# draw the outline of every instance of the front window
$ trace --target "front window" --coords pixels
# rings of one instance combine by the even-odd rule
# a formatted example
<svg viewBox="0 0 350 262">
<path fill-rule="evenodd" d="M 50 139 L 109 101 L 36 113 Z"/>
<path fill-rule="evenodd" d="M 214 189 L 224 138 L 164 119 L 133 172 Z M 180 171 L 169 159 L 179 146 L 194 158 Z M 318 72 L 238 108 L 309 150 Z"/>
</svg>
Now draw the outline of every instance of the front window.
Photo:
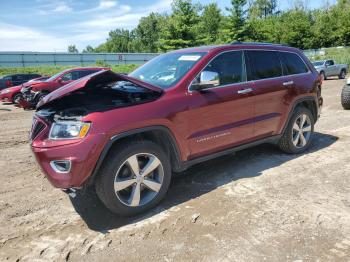
<svg viewBox="0 0 350 262">
<path fill-rule="evenodd" d="M 170 88 L 176 84 L 206 53 L 204 52 L 182 53 L 177 52 L 175 53 L 170 53 L 158 56 L 142 66 L 137 69 L 130 74 L 130 76 L 149 83 L 160 87 L 164 89 Z"/>
<path fill-rule="evenodd" d="M 322 66 L 324 63 L 324 61 L 316 61 L 312 63 L 314 66 Z"/>
</svg>

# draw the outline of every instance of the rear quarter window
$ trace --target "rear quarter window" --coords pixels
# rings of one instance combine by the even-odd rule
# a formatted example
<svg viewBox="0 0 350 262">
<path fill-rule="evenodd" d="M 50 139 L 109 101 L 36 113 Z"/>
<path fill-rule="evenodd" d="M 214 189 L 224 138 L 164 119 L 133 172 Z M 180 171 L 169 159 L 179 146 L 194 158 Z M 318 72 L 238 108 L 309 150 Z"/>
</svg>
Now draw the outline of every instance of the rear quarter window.
<svg viewBox="0 0 350 262">
<path fill-rule="evenodd" d="M 282 69 L 280 60 L 276 51 L 268 51 L 252 50 L 248 50 L 247 53 L 250 68 L 248 71 L 248 80 L 257 80 L 261 79 L 272 78 L 282 76 Z"/>
<path fill-rule="evenodd" d="M 283 66 L 284 71 L 284 75 L 289 75 L 305 73 L 309 71 L 307 67 L 303 61 L 298 55 L 294 53 L 284 52 L 280 52 L 280 55 Z"/>
</svg>

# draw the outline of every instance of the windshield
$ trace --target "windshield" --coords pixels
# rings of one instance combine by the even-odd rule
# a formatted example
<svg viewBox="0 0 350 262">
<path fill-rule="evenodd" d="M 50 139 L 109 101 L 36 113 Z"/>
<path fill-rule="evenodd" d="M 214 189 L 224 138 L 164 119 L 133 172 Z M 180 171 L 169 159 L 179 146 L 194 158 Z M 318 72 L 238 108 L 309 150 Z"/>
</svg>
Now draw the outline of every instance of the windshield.
<svg viewBox="0 0 350 262">
<path fill-rule="evenodd" d="M 314 66 L 322 66 L 324 63 L 324 61 L 316 61 L 312 63 Z"/>
<path fill-rule="evenodd" d="M 52 81 L 60 75 L 69 70 L 64 70 L 66 71 L 62 71 L 55 74 L 49 78 L 44 81 L 48 82 Z"/>
<path fill-rule="evenodd" d="M 174 86 L 206 53 L 204 52 L 195 52 L 191 53 L 169 53 L 158 56 L 142 66 L 137 69 L 130 74 L 130 76 L 149 83 L 156 86 L 160 87 L 164 89 Z"/>
</svg>

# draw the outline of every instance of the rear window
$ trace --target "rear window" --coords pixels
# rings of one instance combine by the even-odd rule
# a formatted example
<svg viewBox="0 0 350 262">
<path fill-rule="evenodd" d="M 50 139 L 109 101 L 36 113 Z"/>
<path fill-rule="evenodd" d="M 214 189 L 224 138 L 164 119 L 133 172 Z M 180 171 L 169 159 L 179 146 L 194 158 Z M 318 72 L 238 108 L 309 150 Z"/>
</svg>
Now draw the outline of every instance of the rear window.
<svg viewBox="0 0 350 262">
<path fill-rule="evenodd" d="M 282 76 L 282 69 L 279 57 L 277 52 L 273 51 L 265 51 L 249 50 L 247 52 L 250 68 L 248 75 L 248 80 L 256 80 L 277 77 Z"/>
<path fill-rule="evenodd" d="M 300 57 L 297 54 L 285 52 L 280 52 L 280 55 L 283 66 L 284 71 L 284 75 L 288 75 L 299 74 L 308 72 L 308 68 L 307 67 Z"/>
</svg>

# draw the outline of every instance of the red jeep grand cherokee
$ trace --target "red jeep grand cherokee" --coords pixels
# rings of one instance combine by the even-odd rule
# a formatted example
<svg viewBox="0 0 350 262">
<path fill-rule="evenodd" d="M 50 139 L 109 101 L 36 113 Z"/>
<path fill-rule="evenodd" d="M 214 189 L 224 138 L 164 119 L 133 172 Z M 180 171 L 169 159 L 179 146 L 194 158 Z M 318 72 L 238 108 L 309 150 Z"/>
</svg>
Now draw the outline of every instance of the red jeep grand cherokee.
<svg viewBox="0 0 350 262">
<path fill-rule="evenodd" d="M 128 75 L 116 74 L 107 70 L 99 72 L 67 85 L 47 95 L 38 105 L 31 132 L 31 147 L 41 168 L 53 185 L 66 190 L 94 185 L 99 198 L 113 212 L 123 215 L 133 215 L 155 206 L 166 195 L 173 172 L 180 172 L 197 163 L 262 143 L 276 143 L 285 153 L 302 153 L 310 144 L 322 102 L 319 75 L 307 58 L 297 49 L 280 45 L 249 43 L 234 43 L 229 45 L 183 49 L 158 56 Z"/>
</svg>

